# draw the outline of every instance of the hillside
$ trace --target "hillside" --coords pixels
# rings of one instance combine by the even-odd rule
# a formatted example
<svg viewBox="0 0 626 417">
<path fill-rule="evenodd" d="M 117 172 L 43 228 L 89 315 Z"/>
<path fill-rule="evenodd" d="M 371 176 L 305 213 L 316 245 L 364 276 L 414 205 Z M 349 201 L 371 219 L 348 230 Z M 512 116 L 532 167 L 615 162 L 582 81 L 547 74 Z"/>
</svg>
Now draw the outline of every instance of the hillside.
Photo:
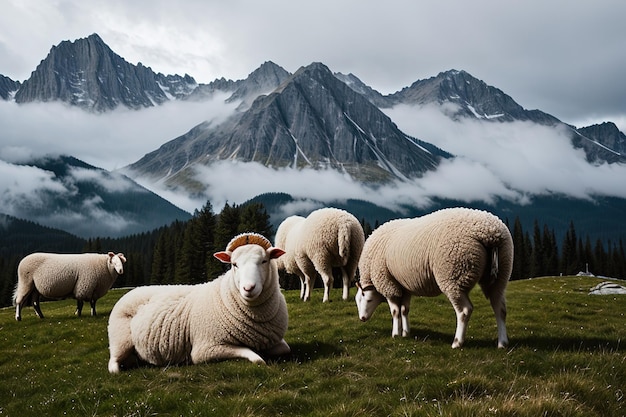
<svg viewBox="0 0 626 417">
<path fill-rule="evenodd" d="M 482 415 L 533 417 L 540 415 L 580 417 L 622 415 L 625 406 L 619 381 L 626 379 L 625 347 L 626 329 L 618 312 L 626 310 L 626 296 L 590 296 L 587 291 L 602 281 L 587 277 L 549 277 L 510 283 L 507 293 L 509 349 L 496 350 L 494 317 L 486 299 L 477 291 L 471 292 L 475 310 L 471 318 L 466 345 L 457 351 L 450 348 L 454 331 L 454 315 L 449 302 L 443 297 L 412 299 L 411 338 L 392 338 L 388 309 L 381 305 L 368 323 L 359 322 L 354 302 L 321 303 L 321 291 L 315 290 L 309 303 L 300 302 L 298 291 L 285 291 L 291 321 L 286 337 L 293 354 L 262 367 L 242 360 L 197 365 L 160 368 L 144 367 L 113 376 L 107 372 L 108 350 L 107 321 L 110 310 L 125 290 L 113 290 L 99 301 L 99 317 L 73 317 L 74 301 L 47 302 L 41 307 L 48 318 L 40 321 L 28 307 L 21 322 L 14 321 L 14 308 L 0 309 L 3 337 L 0 353 L 4 359 L 0 367 L 5 383 L 0 386 L 0 411 L 9 416 L 21 413 L 76 416 L 93 415 L 204 415 L 208 413 L 224 416 L 329 415 L 442 415 L 453 416 Z"/>
<path fill-rule="evenodd" d="M 121 174 L 97 168 L 75 158 L 67 156 L 48 156 L 9 165 L 17 172 L 21 173 L 3 196 L 3 209 L 7 214 L 68 232 L 82 238 L 97 237 L 119 237 L 152 230 L 176 220 L 187 220 L 192 216 Z M 40 179 L 33 186 L 31 180 L 32 176 Z"/>
</svg>

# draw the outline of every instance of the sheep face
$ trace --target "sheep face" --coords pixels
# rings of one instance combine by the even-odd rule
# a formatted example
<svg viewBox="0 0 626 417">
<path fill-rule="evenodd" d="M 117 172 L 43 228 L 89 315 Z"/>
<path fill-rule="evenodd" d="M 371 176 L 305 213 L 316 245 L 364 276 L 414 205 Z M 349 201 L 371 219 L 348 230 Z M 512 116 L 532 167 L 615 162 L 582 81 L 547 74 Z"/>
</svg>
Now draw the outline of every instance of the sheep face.
<svg viewBox="0 0 626 417">
<path fill-rule="evenodd" d="M 226 251 L 215 253 L 214 256 L 222 262 L 231 264 L 231 270 L 232 278 L 242 298 L 247 302 L 252 302 L 259 297 L 272 271 L 270 260 L 280 257 L 285 253 L 282 249 L 272 247 L 265 249 L 258 245 L 245 245 L 237 248 L 232 252 Z"/>
<path fill-rule="evenodd" d="M 372 315 L 376 309 L 385 299 L 373 286 L 370 286 L 363 288 L 359 285 L 355 299 L 357 307 L 360 320 L 364 322 L 368 320 Z"/>
<path fill-rule="evenodd" d="M 110 267 L 111 267 L 111 265 L 118 275 L 122 275 L 124 271 L 123 266 L 123 265 L 126 261 L 126 259 L 122 253 L 115 254 L 112 252 L 108 252 L 108 257 L 109 255 L 108 262 Z"/>
</svg>

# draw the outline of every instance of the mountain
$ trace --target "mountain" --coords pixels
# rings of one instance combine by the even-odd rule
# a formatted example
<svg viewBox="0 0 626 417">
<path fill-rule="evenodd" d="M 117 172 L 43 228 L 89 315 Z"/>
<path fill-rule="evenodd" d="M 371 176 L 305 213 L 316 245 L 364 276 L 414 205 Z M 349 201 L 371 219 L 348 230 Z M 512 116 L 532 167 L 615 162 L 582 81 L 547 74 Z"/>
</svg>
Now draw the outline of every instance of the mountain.
<svg viewBox="0 0 626 417">
<path fill-rule="evenodd" d="M 180 98 L 189 94 L 198 84 L 189 76 L 155 74 L 149 67 L 145 67 L 140 63 L 136 66 L 129 63 L 111 50 L 96 33 L 86 38 L 79 39 L 74 42 L 64 41 L 51 49 L 48 55 L 36 68 L 15 94 L 16 103 L 59 101 L 86 109 L 100 112 L 114 109 L 120 105 L 135 109 L 150 107 L 167 101 L 171 98 Z"/>
<path fill-rule="evenodd" d="M 383 182 L 395 179 L 414 178 L 436 167 L 440 159 L 451 156 L 434 146 L 404 134 L 381 110 L 336 77 L 322 63 L 314 63 L 298 70 L 268 95 L 259 95 L 247 110 L 238 113 L 219 125 L 204 123 L 195 127 L 186 134 L 167 143 L 128 167 L 134 175 L 156 179 L 189 178 L 183 171 L 197 164 L 209 165 L 219 160 L 236 160 L 244 162 L 256 162 L 269 167 L 280 167 L 324 169 L 329 168 L 346 173 L 356 180 L 368 182 Z"/>
<path fill-rule="evenodd" d="M 331 170 L 350 180 L 348 186 L 367 186 L 387 199 L 390 188 L 406 190 L 406 200 L 414 202 L 392 211 L 361 199 L 321 200 L 311 193 L 303 198 L 328 204 L 341 204 L 379 221 L 390 216 L 417 214 L 451 204 L 467 204 L 481 188 L 484 180 L 500 183 L 519 200 L 504 200 L 495 193 L 492 205 L 478 204 L 512 220 L 516 215 L 563 224 L 572 216 L 600 234 L 623 236 L 626 231 L 621 221 L 626 215 L 624 199 L 604 196 L 615 191 L 600 190 L 589 200 L 571 198 L 549 188 L 555 182 L 548 173 L 542 177 L 524 169 L 522 157 L 511 166 L 526 181 L 538 181 L 535 188 L 515 190 L 502 178 L 495 178 L 488 165 L 428 144 L 429 137 L 415 138 L 397 126 L 392 110 L 403 108 L 410 117 L 424 105 L 441 111 L 445 120 L 461 127 L 472 119 L 487 139 L 497 127 L 514 126 L 525 140 L 537 129 L 570 133 L 572 146 L 584 150 L 588 163 L 581 170 L 599 168 L 590 177 L 620 171 L 625 163 L 626 138 L 612 122 L 577 129 L 540 110 L 526 110 L 507 94 L 464 71 L 448 70 L 428 79 L 420 80 L 393 94 L 382 95 L 352 74 L 333 73 L 323 63 L 314 63 L 290 73 L 268 60 L 242 80 L 217 79 L 208 84 L 198 84 L 189 76 L 155 74 L 148 66 L 128 64 L 95 34 L 81 40 L 60 42 L 22 84 L 0 76 L 0 92 L 5 100 L 21 103 L 33 101 L 58 101 L 90 111 L 103 112 L 122 106 L 140 110 L 172 100 L 206 100 L 218 97 L 237 106 L 231 117 L 219 123 L 208 113 L 206 119 L 119 172 L 108 173 L 66 156 L 51 164 L 50 160 L 28 162 L 45 174 L 38 177 L 43 184 L 36 192 L 10 201 L 19 210 L 8 213 L 63 228 L 81 236 L 123 234 L 189 214 L 172 207 L 160 209 L 162 201 L 143 198 L 149 193 L 121 174 L 157 181 L 176 191 L 210 198 L 212 192 L 202 175 L 218 175 L 217 163 L 241 162 L 242 178 L 247 174 L 245 162 L 255 162 L 279 174 L 270 176 L 277 183 L 298 178 L 296 172 Z M 449 175 L 457 160 L 482 169 L 483 177 Z M 534 162 L 560 171 L 571 162 L 580 169 L 578 155 L 575 160 L 540 158 Z M 542 154 L 544 143 L 540 141 L 517 141 L 516 145 L 538 148 L 534 156 Z M 425 182 L 433 189 L 442 190 L 446 198 L 421 193 Z M 579 186 L 585 197 L 596 191 L 586 183 Z M 451 137 L 460 140 L 466 132 L 460 131 Z M 412 197 L 411 193 L 425 196 L 421 202 Z M 506 141 L 509 137 L 500 134 L 498 140 Z M 336 184 L 321 184 L 329 190 Z M 570 157 L 569 148 L 560 154 Z M 282 204 L 293 207 L 293 200 Z M 164 215 L 152 223 L 159 212 Z"/>
<path fill-rule="evenodd" d="M 520 121 L 530 121 L 541 124 L 552 125 L 559 123 L 559 120 L 552 116 L 537 110 L 530 111 L 525 109 L 517 103 L 509 96 L 497 88 L 488 85 L 483 81 L 476 78 L 464 71 L 448 70 L 428 79 L 415 81 L 412 85 L 386 97 L 387 101 L 387 106 L 392 107 L 397 104 L 420 105 L 435 103 L 440 105 L 444 103 L 452 103 L 456 105 L 456 111 L 450 114 L 451 118 L 470 117 L 486 120 L 495 120 L 503 122 Z"/>
<path fill-rule="evenodd" d="M 9 215 L 66 231 L 82 238 L 97 237 L 119 237 L 152 230 L 177 220 L 187 220 L 192 216 L 121 174 L 100 169 L 68 156 L 51 156 L 16 164 L 23 167 L 20 178 L 15 179 L 15 189 L 9 189 L 2 197 L 2 211 L 10 210 Z M 31 189 L 32 178 L 38 185 Z"/>
<path fill-rule="evenodd" d="M 466 118 L 478 119 L 487 122 L 531 122 L 547 126 L 561 126 L 569 131 L 573 146 L 584 149 L 588 161 L 595 163 L 606 162 L 610 163 L 619 162 L 626 163 L 626 140 L 619 130 L 608 127 L 601 129 L 580 129 L 562 122 L 555 117 L 539 110 L 526 110 L 501 90 L 487 84 L 464 71 L 448 70 L 428 79 L 415 81 L 412 85 L 392 94 L 385 96 L 378 94 L 352 75 L 350 77 L 342 76 L 349 86 L 369 98 L 371 102 L 382 108 L 391 108 L 400 104 L 413 106 L 454 104 L 454 108 L 446 107 L 449 117 L 455 120 Z"/>
<path fill-rule="evenodd" d="M 626 135 L 620 131 L 614 123 L 610 122 L 588 126 L 577 130 L 578 135 L 573 138 L 575 146 L 585 148 L 588 161 L 592 163 L 599 163 L 606 162 L 610 163 L 621 162 L 626 162 Z"/>
<path fill-rule="evenodd" d="M 4 100 L 10 100 L 14 94 L 20 87 L 20 83 L 11 79 L 10 78 L 0 74 L 0 98 Z"/>
</svg>

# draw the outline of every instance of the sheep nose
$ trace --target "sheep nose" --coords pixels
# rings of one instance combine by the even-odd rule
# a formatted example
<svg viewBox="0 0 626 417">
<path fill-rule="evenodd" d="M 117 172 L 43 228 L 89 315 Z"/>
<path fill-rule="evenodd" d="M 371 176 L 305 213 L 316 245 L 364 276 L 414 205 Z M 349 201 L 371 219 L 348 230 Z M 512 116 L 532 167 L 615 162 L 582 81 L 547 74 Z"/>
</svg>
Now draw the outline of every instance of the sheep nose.
<svg viewBox="0 0 626 417">
<path fill-rule="evenodd" d="M 256 286 L 256 284 L 247 284 L 249 285 L 245 285 L 243 288 L 245 291 L 250 292 L 254 290 Z"/>
</svg>

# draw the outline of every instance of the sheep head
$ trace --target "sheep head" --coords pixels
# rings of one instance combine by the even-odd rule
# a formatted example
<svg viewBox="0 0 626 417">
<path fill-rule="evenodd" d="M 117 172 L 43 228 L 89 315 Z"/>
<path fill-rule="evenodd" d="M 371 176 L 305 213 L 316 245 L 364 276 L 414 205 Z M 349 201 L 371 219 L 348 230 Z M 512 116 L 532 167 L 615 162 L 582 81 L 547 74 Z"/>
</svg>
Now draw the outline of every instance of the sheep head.
<svg viewBox="0 0 626 417">
<path fill-rule="evenodd" d="M 213 255 L 222 262 L 230 264 L 232 277 L 242 298 L 248 302 L 252 302 L 260 296 L 266 283 L 275 269 L 270 261 L 279 257 L 285 253 L 282 249 L 273 247 L 269 241 L 261 235 L 254 233 L 247 233 L 235 237 L 227 246 L 226 251 L 217 252 Z"/>
<path fill-rule="evenodd" d="M 378 292 L 373 285 L 370 285 L 363 287 L 357 282 L 357 292 L 355 299 L 360 320 L 364 322 L 370 318 L 380 303 L 381 304 L 386 298 Z"/>
<path fill-rule="evenodd" d="M 116 254 L 112 252 L 108 252 L 108 262 L 109 266 L 113 268 L 116 272 L 118 275 L 122 275 L 124 271 L 123 266 L 123 265 L 126 261 L 126 260 L 125 256 L 121 253 Z"/>
</svg>

